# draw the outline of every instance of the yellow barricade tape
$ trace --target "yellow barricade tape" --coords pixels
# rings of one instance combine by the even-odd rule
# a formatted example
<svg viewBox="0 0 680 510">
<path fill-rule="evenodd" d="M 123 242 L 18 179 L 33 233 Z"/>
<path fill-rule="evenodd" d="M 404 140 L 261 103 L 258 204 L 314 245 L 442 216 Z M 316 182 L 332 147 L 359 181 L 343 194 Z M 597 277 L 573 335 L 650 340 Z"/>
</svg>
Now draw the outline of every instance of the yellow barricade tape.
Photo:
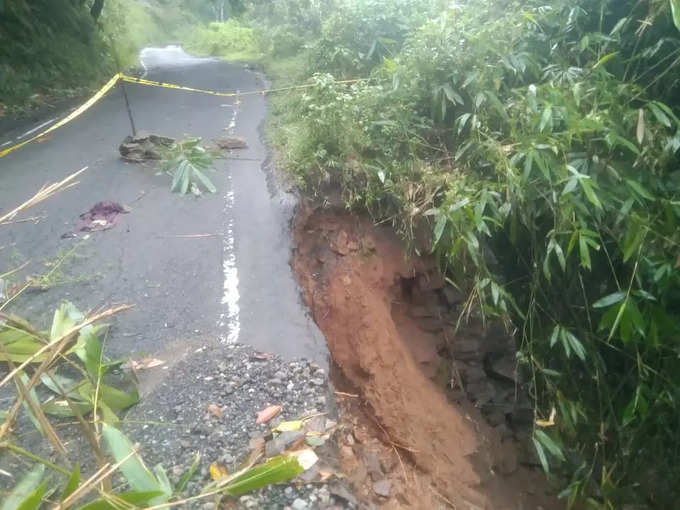
<svg viewBox="0 0 680 510">
<path fill-rule="evenodd" d="M 0 151 L 0 158 L 30 143 L 43 137 L 74 119 L 80 115 L 88 109 L 100 99 L 113 87 L 114 87 L 120 78 L 120 72 L 111 78 L 101 89 L 86 102 L 70 114 L 40 133 L 16 145 Z"/>
<path fill-rule="evenodd" d="M 255 91 L 241 92 L 220 92 L 194 88 L 173 84 L 133 77 L 121 73 L 117 73 L 95 94 L 86 102 L 71 113 L 47 129 L 32 137 L 16 145 L 0 151 L 0 158 L 30 143 L 43 137 L 79 116 L 93 105 L 107 93 L 120 80 L 130 83 L 201 93 L 224 97 L 237 97 L 252 95 L 264 95 L 269 93 L 286 91 L 307 88 L 317 86 L 314 84 L 304 84 L 275 89 L 267 89 Z M 366 81 L 366 79 L 355 79 L 351 80 L 336 81 L 337 84 L 345 84 Z"/>
<path fill-rule="evenodd" d="M 156 81 L 133 77 L 121 73 L 120 78 L 126 82 L 158 87 L 195 92 L 213 95 L 223 97 L 233 97 L 239 95 L 236 93 L 228 92 L 219 92 L 182 86 L 180 85 Z"/>
<path fill-rule="evenodd" d="M 161 82 L 139 78 L 121 74 L 120 78 L 126 82 L 172 89 L 208 94 L 223 97 L 230 97 L 256 95 L 265 95 L 270 93 L 309 88 L 315 87 L 317 84 L 303 84 L 274 89 L 267 89 L 252 91 L 240 92 L 220 92 L 202 89 L 193 88 L 170 83 Z M 347 84 L 365 81 L 369 79 L 352 79 L 350 80 L 335 81 L 334 84 Z"/>
</svg>

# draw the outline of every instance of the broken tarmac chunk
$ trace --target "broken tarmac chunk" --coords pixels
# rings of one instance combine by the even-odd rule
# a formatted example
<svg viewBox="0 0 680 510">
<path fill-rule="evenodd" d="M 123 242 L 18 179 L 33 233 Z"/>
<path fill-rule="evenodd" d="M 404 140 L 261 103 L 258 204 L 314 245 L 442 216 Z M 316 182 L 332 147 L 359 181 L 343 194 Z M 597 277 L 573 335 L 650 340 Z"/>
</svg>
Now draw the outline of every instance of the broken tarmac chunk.
<svg viewBox="0 0 680 510">
<path fill-rule="evenodd" d="M 122 158 L 129 161 L 138 162 L 149 160 L 158 160 L 162 159 L 162 151 L 167 148 L 171 147 L 175 143 L 175 139 L 159 135 L 144 133 L 139 133 L 135 136 L 127 136 L 119 146 L 119 151 Z"/>
<path fill-rule="evenodd" d="M 242 137 L 236 136 L 226 136 L 215 140 L 216 145 L 221 149 L 226 150 L 244 149 L 248 147 L 246 140 Z"/>
</svg>

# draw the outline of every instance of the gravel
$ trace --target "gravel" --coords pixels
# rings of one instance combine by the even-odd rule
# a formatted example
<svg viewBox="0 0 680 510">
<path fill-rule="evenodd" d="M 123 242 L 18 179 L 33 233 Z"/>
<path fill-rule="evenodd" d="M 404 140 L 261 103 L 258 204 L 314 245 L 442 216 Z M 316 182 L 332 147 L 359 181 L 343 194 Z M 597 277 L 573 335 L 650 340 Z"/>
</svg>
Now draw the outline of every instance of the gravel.
<svg viewBox="0 0 680 510">
<path fill-rule="evenodd" d="M 187 485 L 187 494 L 194 495 L 210 480 L 209 467 L 212 462 L 220 462 L 231 472 L 235 472 L 254 446 L 272 427 L 283 421 L 294 420 L 307 413 L 327 413 L 326 420 L 332 420 L 334 411 L 328 404 L 333 402 L 325 369 L 315 364 L 304 360 L 288 362 L 274 356 L 264 356 L 247 346 L 214 344 L 201 347 L 169 369 L 168 373 L 125 418 L 129 424 L 126 430 L 132 440 L 140 443 L 142 456 L 148 465 L 163 464 L 172 480 L 176 481 L 199 453 L 201 458 L 197 474 Z M 291 483 L 272 486 L 238 498 L 230 508 L 285 509 L 305 509 L 356 508 L 355 504 L 333 495 L 325 483 L 306 483 L 299 478 Z M 270 405 L 280 405 L 284 410 L 268 424 L 256 425 L 255 420 L 257 412 Z M 293 432 L 281 434 L 275 444 L 267 442 L 267 450 L 274 454 L 286 447 L 301 434 Z M 333 446 L 331 441 L 316 450 L 322 464 L 332 466 Z M 216 508 L 214 501 L 204 500 L 194 507 L 208 510 Z M 215 411 L 215 405 L 222 410 L 221 418 Z M 332 483 L 336 488 L 340 481 L 335 479 Z"/>
<path fill-rule="evenodd" d="M 167 364 L 139 372 L 141 401 L 123 417 L 123 430 L 132 441 L 140 445 L 140 454 L 149 467 L 162 464 L 172 482 L 176 483 L 200 453 L 200 462 L 196 474 L 187 485 L 185 496 L 195 496 L 210 481 L 210 463 L 219 462 L 231 473 L 237 470 L 255 446 L 262 443 L 272 427 L 284 421 L 295 420 L 306 414 L 327 413 L 306 422 L 308 427 L 317 426 L 333 428 L 337 420 L 333 397 L 325 370 L 311 361 L 284 361 L 280 357 L 264 355 L 244 345 L 226 345 L 216 342 L 182 348 L 189 354 L 169 353 L 166 357 L 159 355 Z M 345 481 L 332 476 L 325 482 L 318 482 L 319 469 L 336 471 L 337 448 L 332 438 L 314 449 L 320 458 L 317 464 L 290 483 L 271 486 L 235 499 L 227 508 L 234 509 L 310 510 L 359 508 Z M 60 435 L 80 463 L 85 474 L 95 469 L 90 449 L 78 427 L 60 428 Z M 18 425 L 20 444 L 34 452 L 58 462 L 59 458 L 23 418 Z M 0 475 L 0 489 L 7 490 L 31 465 L 22 457 L 1 455 L 0 466 L 16 475 L 13 480 Z M 301 436 L 300 431 L 281 433 L 273 442 L 269 436 L 264 448 L 273 455 L 279 453 Z M 271 405 L 281 405 L 282 412 L 266 424 L 255 424 L 257 412 Z M 185 508 L 218 510 L 217 500 L 202 499 Z M 169 360 L 176 355 L 182 359 L 176 361 Z M 118 474 L 116 482 L 123 482 Z"/>
</svg>

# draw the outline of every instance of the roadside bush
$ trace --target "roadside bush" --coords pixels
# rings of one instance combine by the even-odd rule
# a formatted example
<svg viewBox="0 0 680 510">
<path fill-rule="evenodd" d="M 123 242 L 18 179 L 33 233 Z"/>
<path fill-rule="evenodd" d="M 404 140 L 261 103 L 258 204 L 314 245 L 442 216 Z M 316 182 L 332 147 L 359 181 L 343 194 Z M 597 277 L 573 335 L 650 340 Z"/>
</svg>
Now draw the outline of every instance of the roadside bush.
<svg viewBox="0 0 680 510">
<path fill-rule="evenodd" d="M 323 23 L 320 37 L 311 47 L 309 66 L 310 72 L 329 73 L 343 77 L 353 77 L 367 74 L 386 57 L 390 57 L 398 52 L 409 29 L 424 22 L 429 12 L 436 12 L 443 2 L 435 0 L 372 0 L 362 1 L 349 0 L 338 2 L 333 12 Z"/>
<path fill-rule="evenodd" d="M 547 472 L 558 472 L 566 482 L 562 495 L 570 505 L 580 500 L 596 508 L 619 508 L 628 503 L 671 509 L 677 500 L 680 399 L 680 275 L 678 271 L 680 203 L 680 119 L 680 8 L 675 1 L 556 0 L 540 6 L 531 1 L 505 1 L 500 5 L 471 0 L 440 11 L 428 21 L 378 2 L 344 4 L 324 22 L 320 40 L 312 46 L 309 70 L 332 73 L 337 78 L 369 76 L 370 80 L 346 86 L 327 73 L 314 77 L 316 87 L 283 110 L 277 135 L 288 165 L 308 189 L 322 194 L 327 185 L 339 185 L 349 205 L 367 209 L 380 220 L 390 219 L 408 239 L 415 225 L 429 218 L 433 231 L 433 250 L 447 275 L 470 294 L 466 311 L 503 319 L 517 331 L 518 361 L 529 381 L 537 417 L 533 439 L 537 457 Z M 388 50 L 379 44 L 380 36 L 395 42 Z"/>
<path fill-rule="evenodd" d="M 252 29 L 243 25 L 237 20 L 232 18 L 226 22 L 220 23 L 214 22 L 209 24 L 207 28 L 198 29 L 186 45 L 189 51 L 205 55 L 220 56 L 230 60 L 247 60 L 257 58 L 257 45 Z"/>
</svg>

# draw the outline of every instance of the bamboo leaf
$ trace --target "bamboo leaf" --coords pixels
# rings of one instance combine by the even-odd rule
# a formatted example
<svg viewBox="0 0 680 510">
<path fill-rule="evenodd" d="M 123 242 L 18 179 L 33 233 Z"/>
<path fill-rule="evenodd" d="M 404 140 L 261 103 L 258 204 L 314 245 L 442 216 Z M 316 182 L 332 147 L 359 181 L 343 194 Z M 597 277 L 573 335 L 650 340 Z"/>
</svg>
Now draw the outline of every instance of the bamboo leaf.
<svg viewBox="0 0 680 510">
<path fill-rule="evenodd" d="M 64 501 L 68 497 L 77 489 L 80 483 L 80 465 L 81 464 L 77 463 L 61 495 L 60 501 Z"/>
<path fill-rule="evenodd" d="M 602 209 L 602 205 L 596 194 L 593 189 L 592 184 L 589 179 L 579 179 L 579 182 L 589 202 L 599 209 Z"/>
<path fill-rule="evenodd" d="M 22 478 L 20 482 L 12 489 L 0 508 L 0 510 L 18 510 L 21 504 L 28 498 L 38 489 L 45 470 L 45 466 L 40 464 Z"/>
<path fill-rule="evenodd" d="M 225 492 L 232 495 L 240 495 L 269 485 L 286 481 L 294 478 L 305 470 L 298 460 L 297 456 L 291 456 L 285 455 L 272 458 L 261 466 L 254 467 L 247 472 L 235 479 L 226 486 Z"/>
<path fill-rule="evenodd" d="M 539 131 L 543 132 L 546 127 L 549 127 L 549 131 L 553 130 L 552 129 L 552 109 L 550 105 L 547 105 L 542 114 L 539 125 Z"/>
<path fill-rule="evenodd" d="M 200 460 L 200 453 L 197 453 L 192 464 L 187 471 L 184 472 L 180 478 L 175 489 L 175 494 L 181 495 L 185 488 L 188 482 L 194 475 L 198 467 Z"/>
<path fill-rule="evenodd" d="M 653 102 L 650 102 L 648 105 L 650 110 L 654 115 L 659 122 L 666 127 L 671 127 L 671 122 L 667 115 Z"/>
<path fill-rule="evenodd" d="M 100 387 L 100 399 L 112 409 L 115 411 L 122 411 L 138 403 L 139 401 L 139 395 L 136 389 L 127 393 L 107 385 L 103 384 Z"/>
<path fill-rule="evenodd" d="M 638 111 L 638 121 L 636 131 L 636 137 L 639 145 L 641 145 L 644 139 L 645 125 L 644 111 L 641 107 Z"/>
<path fill-rule="evenodd" d="M 45 482 L 36 488 L 34 492 L 29 495 L 17 508 L 17 510 L 36 510 L 40 508 L 43 502 L 43 497 L 45 492 L 47 488 L 47 482 Z"/>
<path fill-rule="evenodd" d="M 670 2 L 672 16 L 674 25 L 680 32 L 680 0 L 669 0 Z"/>
<path fill-rule="evenodd" d="M 650 201 L 656 201 L 655 197 L 645 188 L 639 183 L 631 179 L 626 179 L 627 185 L 634 190 L 637 194 L 646 199 Z"/>
<path fill-rule="evenodd" d="M 207 176 L 197 169 L 195 168 L 193 173 L 210 193 L 216 193 L 217 189 Z"/>
<path fill-rule="evenodd" d="M 620 291 L 608 295 L 601 298 L 595 302 L 592 306 L 594 308 L 603 308 L 608 307 L 621 301 L 626 297 L 626 293 Z"/>
<path fill-rule="evenodd" d="M 136 452 L 120 466 L 120 470 L 131 488 L 138 492 L 163 492 L 158 482 L 153 475 L 144 464 L 140 456 Z M 102 429 L 102 435 L 109 450 L 112 456 L 116 462 L 121 462 L 134 451 L 134 446 L 128 438 L 120 431 L 111 425 L 103 424 Z M 161 496 L 152 500 L 153 504 L 166 502 L 168 498 Z"/>
<path fill-rule="evenodd" d="M 437 220 L 434 227 L 434 236 L 432 250 L 434 250 L 440 241 L 447 223 L 448 219 L 445 214 L 441 214 Z"/>
<path fill-rule="evenodd" d="M 593 68 L 597 68 L 604 65 L 605 64 L 619 53 L 618 50 L 617 52 L 613 52 L 605 55 L 599 59 L 597 63 L 593 66 Z"/>
<path fill-rule="evenodd" d="M 532 436 L 532 441 L 536 450 L 537 455 L 542 466 L 545 472 L 548 473 L 550 472 L 548 461 L 542 446 L 536 438 Z"/>
<path fill-rule="evenodd" d="M 585 236 L 581 235 L 579 237 L 579 243 L 580 265 L 584 268 L 590 270 L 591 268 L 591 259 L 587 241 Z"/>
<path fill-rule="evenodd" d="M 562 461 L 566 460 L 562 451 L 560 447 L 543 431 L 538 429 L 534 431 L 534 435 L 539 441 L 542 445 L 546 447 L 551 454 L 557 458 Z"/>
</svg>

